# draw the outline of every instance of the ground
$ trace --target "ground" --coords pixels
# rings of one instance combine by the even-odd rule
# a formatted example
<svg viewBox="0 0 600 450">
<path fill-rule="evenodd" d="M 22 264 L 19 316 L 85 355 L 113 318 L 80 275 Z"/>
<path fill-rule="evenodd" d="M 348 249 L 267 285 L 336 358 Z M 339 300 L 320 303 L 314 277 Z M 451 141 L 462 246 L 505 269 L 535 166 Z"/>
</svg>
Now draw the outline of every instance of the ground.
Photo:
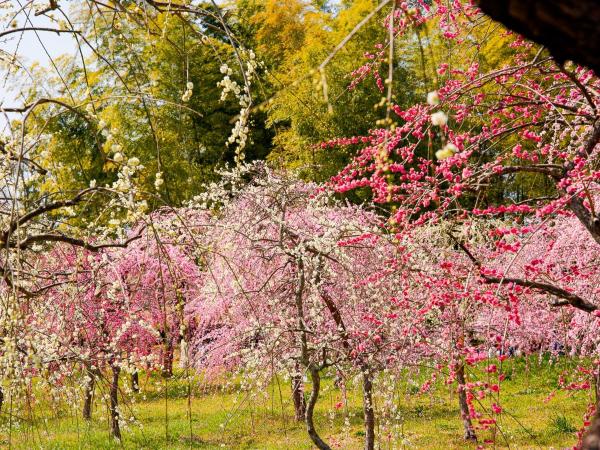
<svg viewBox="0 0 600 450">
<path fill-rule="evenodd" d="M 27 407 L 13 413 L 12 433 L 8 433 L 9 425 L 7 417 L 3 413 L 0 431 L 0 448 L 89 449 L 127 448 L 136 449 L 290 449 L 313 449 L 302 424 L 294 423 L 290 404 L 289 385 L 281 376 L 266 389 L 252 396 L 239 389 L 239 380 L 219 385 L 194 384 L 193 395 L 188 408 L 188 386 L 182 374 L 176 374 L 172 380 L 164 381 L 159 375 L 141 376 L 142 393 L 133 395 L 122 407 L 127 415 L 134 414 L 143 427 L 133 423 L 123 428 L 123 439 L 121 445 L 109 437 L 105 402 L 96 401 L 92 422 L 81 420 L 81 406 L 76 400 L 71 404 L 53 404 L 41 394 L 36 395 L 40 404 L 30 410 L 36 415 L 32 418 Z M 500 420 L 500 431 L 496 437 L 496 447 L 525 448 L 566 448 L 576 444 L 575 431 L 581 426 L 589 397 L 589 392 L 568 392 L 557 390 L 555 396 L 548 400 L 549 394 L 557 389 L 557 379 L 562 370 L 577 363 L 564 357 L 552 362 L 547 358 L 540 362 L 537 357 L 531 357 L 528 365 L 524 358 L 508 360 L 503 367 L 508 379 L 502 384 L 501 401 L 505 413 Z M 456 396 L 450 387 L 438 381 L 430 393 L 419 393 L 418 385 L 429 375 L 425 373 L 415 374 L 415 370 L 407 370 L 400 389 L 396 391 L 393 401 L 400 406 L 396 429 L 397 437 L 391 440 L 382 439 L 381 449 L 457 449 L 474 448 L 463 441 Z M 352 390 L 348 397 L 348 407 L 335 408 L 341 399 L 341 392 L 333 385 L 332 377 L 325 377 L 324 390 L 317 409 L 317 425 L 322 436 L 338 449 L 362 449 L 361 397 L 359 388 Z M 471 380 L 482 375 L 482 370 L 472 370 Z M 11 404 L 7 401 L 2 412 L 6 413 Z M 350 415 L 348 424 L 344 425 L 345 414 Z M 98 397 L 106 387 L 99 386 Z M 381 374 L 380 383 L 389 375 Z M 489 438 L 490 434 L 482 433 L 481 438 Z M 165 382 L 169 392 L 165 399 Z M 379 428 L 379 436 L 385 433 Z"/>
</svg>

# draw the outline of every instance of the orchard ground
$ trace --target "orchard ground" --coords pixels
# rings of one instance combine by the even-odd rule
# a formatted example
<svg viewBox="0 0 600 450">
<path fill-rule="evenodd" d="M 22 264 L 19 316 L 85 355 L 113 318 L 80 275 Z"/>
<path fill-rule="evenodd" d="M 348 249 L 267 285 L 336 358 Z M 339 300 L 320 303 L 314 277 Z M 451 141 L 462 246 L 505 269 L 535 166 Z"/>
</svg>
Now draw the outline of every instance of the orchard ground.
<svg viewBox="0 0 600 450">
<path fill-rule="evenodd" d="M 14 411 L 13 430 L 9 437 L 7 415 L 3 414 L 0 432 L 0 448 L 89 449 L 128 448 L 135 449 L 181 449 L 190 448 L 213 449 L 313 449 L 302 423 L 294 422 L 288 383 L 279 377 L 261 394 L 250 397 L 239 389 L 239 379 L 225 380 L 221 383 L 208 385 L 195 380 L 192 385 L 191 407 L 192 421 L 190 426 L 188 403 L 188 382 L 180 371 L 167 381 L 157 374 L 140 376 L 141 392 L 122 403 L 122 408 L 134 414 L 144 426 L 131 425 L 124 427 L 122 444 L 109 438 L 107 406 L 100 401 L 96 401 L 92 421 L 87 423 L 81 419 L 81 405 L 51 404 L 48 398 L 39 397 L 43 407 L 33 409 L 34 419 L 25 420 L 29 411 Z M 575 433 L 582 423 L 588 400 L 588 392 L 559 390 L 558 379 L 563 370 L 575 368 L 576 361 L 565 356 L 552 361 L 547 357 L 542 360 L 532 356 L 528 362 L 523 358 L 514 358 L 504 362 L 503 370 L 507 378 L 503 383 L 500 400 L 505 413 L 499 419 L 500 426 L 494 448 L 570 448 L 576 440 Z M 463 440 L 455 384 L 445 385 L 442 380 L 435 383 L 431 391 L 420 394 L 419 387 L 432 373 L 424 369 L 417 379 L 404 379 L 394 399 L 400 406 L 399 430 L 403 437 L 391 441 L 381 438 L 382 448 L 454 449 L 477 448 Z M 362 405 L 359 387 L 349 391 L 347 408 L 339 405 L 343 395 L 334 385 L 332 376 L 324 380 L 323 392 L 317 407 L 318 424 L 322 435 L 337 449 L 360 449 L 363 445 Z M 491 437 L 491 433 L 480 432 L 480 441 Z M 472 373 L 472 381 L 482 374 L 476 368 Z M 95 395 L 102 393 L 106 386 L 99 386 Z M 482 407 L 489 407 L 489 400 L 482 400 Z M 554 390 L 557 394 L 549 399 L 547 394 Z M 344 425 L 345 415 L 349 415 L 349 425 Z M 130 381 L 122 376 L 122 383 Z"/>
</svg>

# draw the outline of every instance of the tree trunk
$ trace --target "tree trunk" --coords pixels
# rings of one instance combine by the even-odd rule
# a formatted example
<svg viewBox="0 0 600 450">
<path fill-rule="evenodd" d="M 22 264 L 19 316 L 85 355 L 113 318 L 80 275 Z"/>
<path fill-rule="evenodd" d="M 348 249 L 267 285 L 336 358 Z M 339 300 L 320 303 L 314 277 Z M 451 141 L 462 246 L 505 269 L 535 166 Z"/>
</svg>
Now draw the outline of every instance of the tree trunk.
<svg viewBox="0 0 600 450">
<path fill-rule="evenodd" d="M 596 406 L 596 412 L 592 421 L 591 425 L 586 433 L 583 438 L 582 443 L 581 450 L 600 450 L 600 409 L 598 403 Z"/>
<path fill-rule="evenodd" d="M 173 363 L 174 349 L 172 340 L 168 338 L 165 338 L 163 352 L 162 371 L 163 377 L 170 378 L 173 374 Z"/>
<path fill-rule="evenodd" d="M 600 3 L 596 0 L 478 0 L 479 5 L 484 12 L 494 19 L 502 23 L 509 28 L 547 47 L 555 58 L 560 62 L 571 60 L 595 70 L 596 74 L 600 74 L 600 24 Z"/>
<path fill-rule="evenodd" d="M 140 389 L 139 388 L 139 373 L 136 369 L 131 375 L 131 387 L 133 392 L 135 393 L 139 393 Z"/>
<path fill-rule="evenodd" d="M 89 367 L 86 366 L 86 374 L 89 379 L 86 383 L 84 395 L 83 415 L 83 419 L 90 420 L 91 418 L 93 399 L 95 384 L 94 374 Z"/>
<path fill-rule="evenodd" d="M 119 422 L 118 401 L 119 378 L 120 368 L 117 366 L 113 366 L 112 369 L 113 376 L 112 381 L 110 388 L 110 400 L 111 432 L 112 437 L 116 439 L 121 440 L 121 434 Z"/>
<path fill-rule="evenodd" d="M 375 440 L 375 416 L 373 404 L 373 375 L 370 370 L 367 368 L 362 370 L 363 382 L 363 401 L 364 413 L 365 435 L 365 450 L 374 450 Z"/>
<path fill-rule="evenodd" d="M 303 421 L 305 417 L 306 411 L 306 403 L 304 395 L 304 389 L 303 385 L 302 376 L 300 373 L 296 373 L 291 376 L 292 390 L 292 396 L 294 404 L 295 414 L 295 421 Z"/>
<path fill-rule="evenodd" d="M 4 395 L 2 387 L 0 387 L 0 413 L 2 410 L 4 398 Z"/>
<path fill-rule="evenodd" d="M 318 434 L 314 426 L 314 422 L 313 418 L 314 412 L 314 408 L 317 402 L 320 390 L 320 375 L 318 370 L 311 367 L 310 372 L 312 384 L 311 395 L 310 395 L 306 410 L 305 419 L 308 433 L 311 439 L 318 449 L 323 450 L 331 450 L 331 447 L 324 442 Z"/>
<path fill-rule="evenodd" d="M 594 375 L 594 384 L 595 402 L 597 406 L 600 404 L 600 365 L 596 367 L 596 371 Z"/>
<path fill-rule="evenodd" d="M 318 400 L 320 389 L 320 376 L 318 368 L 313 365 L 310 361 L 307 334 L 304 318 L 303 303 L 303 295 L 305 286 L 304 261 L 300 258 L 297 260 L 298 276 L 295 298 L 298 326 L 300 333 L 301 362 L 309 371 L 312 383 L 311 394 L 306 407 L 305 420 L 307 431 L 311 439 L 318 449 L 323 450 L 331 450 L 331 447 L 326 444 L 319 436 L 314 426 L 314 408 Z"/>
<path fill-rule="evenodd" d="M 596 412 L 589 428 L 582 441 L 582 450 L 600 450 L 600 366 L 597 367 L 595 375 L 595 390 Z"/>
<path fill-rule="evenodd" d="M 457 369 L 456 375 L 458 384 L 458 397 L 461 417 L 464 429 L 464 440 L 477 441 L 477 439 L 471 420 L 467 403 L 465 385 L 466 384 L 464 368 L 464 364 L 461 362 Z"/>
</svg>

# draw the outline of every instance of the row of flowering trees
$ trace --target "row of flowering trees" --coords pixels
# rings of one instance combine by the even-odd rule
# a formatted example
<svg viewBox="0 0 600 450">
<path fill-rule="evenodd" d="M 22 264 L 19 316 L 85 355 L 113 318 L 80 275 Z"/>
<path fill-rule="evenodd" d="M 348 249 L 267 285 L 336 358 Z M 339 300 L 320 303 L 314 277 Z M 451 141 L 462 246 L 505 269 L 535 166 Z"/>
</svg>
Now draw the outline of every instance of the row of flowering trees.
<svg viewBox="0 0 600 450">
<path fill-rule="evenodd" d="M 164 228 L 165 241 L 157 240 L 154 234 L 161 225 L 149 223 L 131 232 L 135 239 L 127 248 L 111 249 L 96 251 L 69 245 L 57 245 L 34 265 L 37 275 L 52 281 L 42 297 L 31 298 L 23 312 L 25 324 L 19 334 L 19 341 L 32 342 L 32 349 L 22 349 L 24 376 L 19 382 L 33 383 L 33 377 L 46 374 L 45 380 L 52 389 L 68 389 L 74 379 L 78 393 L 83 393 L 83 417 L 90 420 L 96 382 L 107 379 L 112 435 L 120 439 L 119 418 L 123 418 L 118 406 L 120 373 L 124 371 L 132 375 L 132 390 L 138 391 L 138 371 L 157 369 L 168 375 L 172 374 L 174 349 L 186 332 L 184 317 L 184 300 L 192 296 L 199 279 L 199 270 L 195 263 L 180 247 L 169 242 Z M 29 362 L 26 353 L 34 352 L 36 357 Z"/>
<path fill-rule="evenodd" d="M 476 440 L 481 433 L 493 436 L 502 407 L 503 362 L 511 347 L 526 354 L 550 349 L 557 341 L 572 355 L 587 356 L 596 354 L 596 317 L 580 310 L 560 308 L 534 286 L 491 282 L 484 277 L 500 276 L 531 280 L 552 279 L 571 295 L 594 300 L 600 279 L 597 261 L 598 247 L 586 234 L 576 218 L 565 216 L 552 223 L 541 223 L 519 252 L 506 251 L 523 237 L 511 218 L 430 223 L 403 235 L 382 228 L 382 216 L 363 207 L 341 203 L 323 189 L 274 172 L 259 164 L 236 169 L 185 208 L 157 211 L 129 231 L 131 241 L 126 248 L 87 249 L 59 243 L 34 265 L 39 278 L 53 281 L 43 297 L 33 297 L 22 312 L 26 324 L 19 333 L 22 381 L 35 384 L 40 376 L 49 387 L 82 400 L 83 416 L 89 420 L 98 382 L 106 381 L 112 435 L 118 438 L 128 414 L 118 400 L 137 388 L 139 371 L 158 371 L 169 377 L 176 347 L 180 349 L 181 365 L 209 376 L 239 371 L 245 390 L 262 392 L 277 374 L 286 374 L 297 419 L 305 422 L 309 437 L 319 449 L 332 448 L 320 432 L 314 411 L 321 392 L 322 373 L 336 373 L 336 384 L 342 391 L 354 380 L 361 380 L 366 449 L 374 449 L 378 438 L 398 435 L 398 400 L 394 398 L 395 384 L 407 370 L 424 367 L 434 378 L 419 387 L 426 394 L 436 377 L 456 386 L 459 409 L 466 439 Z M 591 367 L 581 380 L 568 373 L 563 384 L 566 389 L 592 389 L 595 368 Z M 123 372 L 134 375 L 131 388 L 119 383 Z M 17 385 L 7 393 L 18 398 Z M 474 265 L 475 256 L 486 265 Z"/>
<path fill-rule="evenodd" d="M 393 397 L 395 375 L 415 367 L 430 367 L 434 377 L 455 385 L 466 440 L 499 435 L 504 374 L 502 364 L 510 348 L 530 353 L 554 346 L 575 356 L 592 356 L 558 382 L 565 389 L 591 391 L 598 382 L 597 347 L 600 226 L 599 199 L 600 82 L 592 72 L 572 64 L 559 64 L 543 50 L 517 36 L 510 37 L 505 67 L 486 69 L 471 52 L 489 24 L 469 1 L 410 2 L 381 2 L 391 8 L 384 24 L 390 35 L 355 73 L 350 89 L 373 76 L 384 97 L 385 116 L 367 136 L 341 137 L 321 144 L 322 152 L 334 146 L 352 147 L 356 156 L 326 187 L 303 183 L 263 167 L 242 165 L 252 103 L 250 85 L 258 67 L 252 52 L 239 51 L 244 87 L 229 79 L 230 68 L 224 65 L 222 88 L 238 95 L 242 110 L 233 135 L 239 167 L 185 207 L 147 212 L 149 194 L 141 190 L 134 179 L 144 168 L 137 157 L 127 158 L 112 132 L 104 129 L 91 107 L 87 114 L 64 103 L 43 99 L 17 109 L 25 113 L 0 165 L 3 199 L 0 231 L 2 284 L 0 318 L 0 408 L 12 419 L 14 411 L 3 406 L 3 397 L 30 403 L 31 385 L 38 383 L 58 394 L 82 400 L 83 415 L 89 419 L 98 382 L 107 379 L 112 435 L 119 439 L 126 414 L 120 403 L 123 371 L 135 376 L 141 370 L 158 370 L 169 376 L 178 345 L 184 366 L 209 375 L 221 371 L 240 371 L 246 388 L 259 391 L 278 373 L 288 373 L 296 416 L 305 422 L 309 437 L 319 449 L 330 449 L 315 416 L 324 371 L 334 371 L 342 391 L 351 378 L 361 380 L 366 450 L 375 448 L 377 422 L 385 436 L 394 435 L 398 403 Z M 28 120 L 39 106 L 50 103 L 78 113 L 112 143 L 107 161 L 118 170 L 114 184 L 88 187 L 75 194 L 53 191 L 39 196 L 32 181 L 49 172 L 36 152 L 40 139 L 27 133 Z M 397 105 L 392 90 L 396 35 L 436 26 L 446 47 L 474 58 L 436 64 L 436 83 L 417 105 Z M 362 206 L 344 204 L 333 195 L 358 190 L 370 192 L 373 202 Z M 109 214 L 109 219 L 77 228 L 73 208 Z M 583 427 L 598 408 L 592 394 Z M 153 187 L 160 192 L 163 174 L 158 170 Z M 218 15 L 227 37 L 234 42 L 223 16 Z M 170 8 L 170 4 L 146 2 L 156 8 Z M 424 393 L 432 388 L 433 380 L 420 387 Z M 322 88 L 327 93 L 326 74 L 322 71 Z M 304 375 L 310 382 L 310 392 L 305 394 Z M 188 82 L 185 101 L 194 88 Z M 196 10 L 181 6 L 181 14 Z M 483 367 L 485 380 L 475 375 Z"/>
</svg>

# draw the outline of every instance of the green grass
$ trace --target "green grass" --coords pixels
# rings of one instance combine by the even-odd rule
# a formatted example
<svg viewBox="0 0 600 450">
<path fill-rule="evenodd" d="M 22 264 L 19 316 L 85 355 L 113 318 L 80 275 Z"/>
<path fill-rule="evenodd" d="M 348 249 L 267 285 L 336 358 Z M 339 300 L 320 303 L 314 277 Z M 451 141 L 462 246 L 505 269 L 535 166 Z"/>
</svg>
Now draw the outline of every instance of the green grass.
<svg viewBox="0 0 600 450">
<path fill-rule="evenodd" d="M 123 440 L 120 444 L 109 437 L 105 402 L 96 401 L 92 421 L 87 423 L 80 418 L 81 404 L 62 401 L 53 404 L 39 392 L 37 405 L 31 408 L 13 406 L 13 414 L 22 418 L 13 420 L 11 434 L 6 414 L 0 420 L 0 449 L 10 447 L 21 449 L 110 449 L 114 448 L 149 449 L 308 449 L 313 448 L 302 424 L 294 423 L 288 385 L 280 378 L 266 389 L 250 394 L 240 391 L 237 383 L 207 386 L 199 383 L 195 384 L 191 401 L 191 424 L 188 415 L 187 383 L 180 378 L 171 379 L 165 392 L 163 379 L 141 376 L 142 393 L 130 396 L 123 406 L 127 414 L 134 414 L 137 421 L 123 428 Z M 557 386 L 558 374 L 567 366 L 575 363 L 564 358 L 557 364 L 533 362 L 530 370 L 526 370 L 524 359 L 507 361 L 504 369 L 508 379 L 503 383 L 500 401 L 506 413 L 501 416 L 496 441 L 497 447 L 526 448 L 562 448 L 574 445 L 574 431 L 580 427 L 588 399 L 585 393 L 568 393 L 559 391 L 548 403 L 543 401 Z M 477 447 L 463 442 L 456 394 L 440 380 L 428 394 L 419 394 L 409 378 L 420 384 L 430 374 L 407 371 L 394 398 L 398 411 L 393 440 L 382 439 L 382 448 L 468 449 Z M 317 407 L 316 423 L 321 434 L 327 441 L 343 449 L 362 449 L 361 393 L 358 387 L 348 393 L 348 408 L 336 410 L 334 405 L 341 400 L 341 392 L 333 386 L 332 378 L 324 377 L 322 398 Z M 483 376 L 481 370 L 473 370 L 470 380 Z M 490 432 L 480 432 L 480 438 L 491 438 Z M 379 427 L 379 436 L 388 434 Z M 344 425 L 346 414 L 350 424 Z M 490 406 L 486 399 L 481 405 Z M 378 406 L 383 399 L 375 399 Z M 2 413 L 10 406 L 6 403 Z"/>
</svg>

